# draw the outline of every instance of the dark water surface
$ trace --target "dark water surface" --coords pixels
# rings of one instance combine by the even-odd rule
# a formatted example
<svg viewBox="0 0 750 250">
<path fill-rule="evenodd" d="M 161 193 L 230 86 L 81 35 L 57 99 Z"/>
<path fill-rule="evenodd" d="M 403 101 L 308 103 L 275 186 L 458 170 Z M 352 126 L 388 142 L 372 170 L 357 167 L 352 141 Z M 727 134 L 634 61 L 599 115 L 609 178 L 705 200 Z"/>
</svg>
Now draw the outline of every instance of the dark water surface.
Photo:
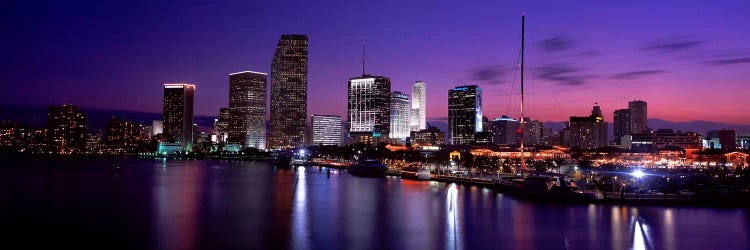
<svg viewBox="0 0 750 250">
<path fill-rule="evenodd" d="M 344 171 L 313 167 L 293 169 L 276 169 L 266 162 L 130 159 L 84 160 L 0 159 L 0 241 L 4 249 L 24 249 L 44 247 L 59 249 L 97 248 L 102 249 L 475 249 L 750 249 L 750 209 L 738 209 L 681 207 L 548 204 L 519 201 L 488 189 L 433 182 L 408 181 L 397 178 L 371 179 L 353 177 Z M 115 166 L 121 166 L 120 178 L 116 178 Z"/>
</svg>

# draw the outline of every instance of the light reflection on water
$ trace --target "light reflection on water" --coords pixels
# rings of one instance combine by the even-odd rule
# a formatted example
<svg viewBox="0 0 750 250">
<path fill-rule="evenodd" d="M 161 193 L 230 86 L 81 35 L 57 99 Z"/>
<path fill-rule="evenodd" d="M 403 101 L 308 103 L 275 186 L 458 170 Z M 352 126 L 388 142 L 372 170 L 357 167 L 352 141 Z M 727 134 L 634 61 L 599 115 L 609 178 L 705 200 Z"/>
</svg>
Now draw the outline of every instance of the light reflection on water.
<svg viewBox="0 0 750 250">
<path fill-rule="evenodd" d="M 116 189 L 110 170 L 99 168 L 103 163 L 92 160 L 75 161 L 64 171 L 39 170 L 7 173 L 14 177 L 2 183 L 1 196 L 3 221 L 7 226 L 35 228 L 33 235 L 63 235 L 54 240 L 65 246 L 97 239 L 133 249 L 154 248 L 189 249 L 193 248 L 272 249 L 641 249 L 750 249 L 750 217 L 746 209 L 694 208 L 688 207 L 639 207 L 608 205 L 581 205 L 538 203 L 517 200 L 485 188 L 460 186 L 455 184 L 402 180 L 394 177 L 375 179 L 354 177 L 343 171 L 314 167 L 278 170 L 263 162 L 127 160 L 118 163 L 123 169 Z M 71 221 L 79 222 L 77 227 L 71 227 Z M 25 197 L 38 197 L 39 202 Z M 84 224 L 91 220 L 98 224 Z"/>
</svg>

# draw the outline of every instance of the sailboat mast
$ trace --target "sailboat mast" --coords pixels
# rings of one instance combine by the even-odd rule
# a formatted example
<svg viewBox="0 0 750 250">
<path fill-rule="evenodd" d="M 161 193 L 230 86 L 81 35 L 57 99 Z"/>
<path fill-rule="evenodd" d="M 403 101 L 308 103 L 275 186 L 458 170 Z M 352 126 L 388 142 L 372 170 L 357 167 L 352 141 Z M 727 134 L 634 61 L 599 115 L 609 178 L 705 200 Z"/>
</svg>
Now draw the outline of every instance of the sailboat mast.
<svg viewBox="0 0 750 250">
<path fill-rule="evenodd" d="M 521 92 L 520 90 L 521 95 L 520 102 L 520 135 L 521 141 L 520 139 L 521 167 L 522 170 L 526 170 L 525 158 L 524 153 L 524 122 L 525 124 L 524 117 L 524 57 L 525 35 L 525 12 L 522 16 L 522 25 L 521 48 L 521 77 L 520 84 Z"/>
</svg>

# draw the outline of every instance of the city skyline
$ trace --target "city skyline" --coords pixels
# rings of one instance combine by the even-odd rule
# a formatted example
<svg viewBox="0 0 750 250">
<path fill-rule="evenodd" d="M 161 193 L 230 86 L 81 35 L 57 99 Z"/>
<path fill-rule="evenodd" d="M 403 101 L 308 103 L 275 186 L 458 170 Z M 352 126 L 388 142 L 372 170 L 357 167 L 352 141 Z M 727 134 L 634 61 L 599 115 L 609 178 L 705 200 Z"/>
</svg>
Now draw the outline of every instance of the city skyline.
<svg viewBox="0 0 750 250">
<path fill-rule="evenodd" d="M 611 114 L 625 102 L 641 98 L 652 104 L 648 117 L 677 121 L 708 120 L 736 124 L 750 124 L 750 115 L 741 109 L 748 105 L 739 90 L 747 83 L 748 34 L 740 31 L 750 20 L 742 11 L 743 1 L 721 1 L 712 4 L 684 3 L 677 10 L 667 3 L 640 2 L 624 5 L 590 2 L 583 16 L 565 12 L 576 7 L 561 3 L 482 3 L 461 7 L 447 14 L 440 2 L 422 10 L 429 18 L 420 22 L 405 14 L 418 8 L 419 4 L 409 3 L 397 8 L 388 3 L 373 9 L 390 8 L 399 20 L 413 23 L 394 30 L 388 30 L 393 21 L 358 21 L 348 26 L 325 30 L 325 24 L 337 21 L 334 14 L 367 7 L 353 4 L 320 13 L 321 24 L 307 24 L 315 10 L 326 9 L 326 5 L 295 9 L 307 17 L 264 27 L 252 39 L 242 36 L 225 34 L 225 29 L 242 20 L 239 13 L 228 11 L 226 20 L 210 23 L 221 28 L 213 31 L 199 26 L 197 40 L 166 44 L 167 38 L 185 36 L 184 30 L 194 24 L 190 21 L 165 20 L 152 27 L 126 25 L 106 15 L 84 15 L 79 19 L 61 23 L 53 22 L 68 14 L 87 11 L 86 7 L 71 5 L 58 6 L 62 14 L 54 14 L 19 4 L 11 4 L 4 18 L 20 21 L 21 27 L 9 30 L 20 39 L 3 42 L 4 48 L 15 48 L 4 52 L 16 63 L 3 65 L 6 73 L 0 80 L 7 88 L 0 105 L 46 106 L 51 104 L 72 103 L 84 108 L 110 109 L 159 112 L 160 98 L 152 93 L 143 93 L 142 89 L 152 89 L 164 82 L 185 81 L 200 85 L 195 107 L 197 115 L 216 115 L 219 108 L 225 106 L 228 87 L 224 78 L 226 74 L 249 68 L 270 72 L 269 59 L 278 36 L 285 33 L 301 33 L 310 35 L 310 86 L 308 114 L 336 114 L 346 118 L 346 90 L 342 82 L 359 72 L 359 45 L 364 41 L 368 43 L 368 64 L 371 71 L 391 77 L 394 91 L 408 92 L 415 79 L 430 82 L 428 119 L 447 118 L 447 97 L 445 91 L 460 82 L 482 86 L 485 90 L 485 113 L 490 119 L 506 114 L 517 119 L 513 98 L 517 98 L 517 84 L 512 84 L 518 37 L 517 15 L 528 12 L 527 36 L 529 43 L 528 116 L 544 121 L 565 121 L 568 115 L 585 112 L 592 103 L 599 102 L 605 114 Z M 198 10 L 193 6 L 155 6 L 148 11 L 165 10 L 173 13 L 196 12 L 215 15 L 238 4 L 233 3 Z M 138 34 L 144 40 L 134 40 L 132 46 L 115 40 L 119 36 L 108 30 L 87 26 L 90 21 L 129 34 Z M 442 33 L 437 33 L 441 23 L 432 23 L 450 14 L 459 17 L 480 15 L 475 19 L 448 25 Z M 73 43 L 79 33 L 75 25 L 82 25 L 94 36 L 86 43 Z M 71 31 L 53 39 L 35 39 L 31 33 L 47 34 L 47 30 Z M 110 102 L 104 103 L 84 98 L 92 93 L 100 94 Z M 18 13 L 44 16 L 40 22 L 30 22 Z M 119 13 L 115 6 L 97 6 L 102 13 Z M 204 46 L 200 41 L 218 36 L 215 46 Z M 130 16 L 137 25 L 152 20 Z M 262 21 L 277 20 L 265 15 L 249 21 Z M 31 93 L 41 97 L 33 100 L 18 99 Z M 385 32 L 382 37 L 371 35 L 367 29 Z M 31 46 L 42 48 L 36 52 L 23 55 Z M 650 25 L 652 31 L 637 29 L 638 25 Z M 64 65 L 50 59 L 66 57 Z M 154 50 L 167 45 L 174 46 L 167 50 Z M 275 10 L 272 4 L 259 10 Z M 34 92 L 40 88 L 51 90 L 43 93 Z M 116 76 L 100 73 L 116 71 Z M 707 101 L 694 105 L 696 99 Z M 595 12 L 598 7 L 609 11 Z M 164 29 L 173 24 L 177 29 Z"/>
</svg>

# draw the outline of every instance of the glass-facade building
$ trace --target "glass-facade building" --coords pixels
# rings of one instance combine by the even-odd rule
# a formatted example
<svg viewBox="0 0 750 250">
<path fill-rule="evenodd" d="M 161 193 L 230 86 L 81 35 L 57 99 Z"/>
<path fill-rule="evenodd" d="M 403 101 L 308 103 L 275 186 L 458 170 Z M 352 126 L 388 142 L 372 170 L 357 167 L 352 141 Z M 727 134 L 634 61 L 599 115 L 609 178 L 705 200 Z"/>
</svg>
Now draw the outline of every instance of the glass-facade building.
<svg viewBox="0 0 750 250">
<path fill-rule="evenodd" d="M 342 141 L 342 120 L 340 116 L 330 115 L 311 115 L 312 128 L 312 140 L 314 145 L 340 145 Z"/>
<path fill-rule="evenodd" d="M 348 84 L 348 118 L 349 126 L 348 131 L 350 137 L 388 138 L 390 130 L 390 79 L 382 76 L 376 76 L 365 75 L 349 79 Z"/>
<path fill-rule="evenodd" d="M 406 139 L 410 134 L 410 130 L 409 117 L 410 107 L 409 96 L 397 91 L 392 93 L 391 97 L 390 110 L 390 138 L 399 140 L 404 143 Z"/>
<path fill-rule="evenodd" d="M 450 89 L 448 94 L 449 100 L 448 114 L 450 135 L 450 142 L 455 145 L 466 144 L 472 144 L 475 140 L 475 133 L 483 131 L 482 108 L 482 92 L 481 88 L 475 85 L 457 87 Z"/>
<path fill-rule="evenodd" d="M 250 147 L 263 150 L 266 149 L 266 98 L 267 74 L 259 72 L 247 71 L 242 72 L 229 74 L 229 113 L 228 134 L 227 143 L 238 144 L 244 147 Z"/>
<path fill-rule="evenodd" d="M 308 56 L 308 35 L 303 35 L 293 34 L 289 35 L 282 35 L 279 41 L 272 61 L 271 70 L 270 128 L 269 143 L 270 148 L 284 148 L 304 146 L 307 114 Z"/>
<path fill-rule="evenodd" d="M 194 99 L 195 85 L 184 83 L 169 83 L 164 85 L 163 127 L 163 132 L 170 142 L 179 143 L 184 150 L 188 151 L 192 151 L 193 141 L 193 117 Z"/>
<path fill-rule="evenodd" d="M 412 90 L 411 110 L 410 115 L 410 131 L 420 131 L 427 128 L 426 123 L 426 85 L 423 81 L 418 81 L 413 85 Z"/>
</svg>

